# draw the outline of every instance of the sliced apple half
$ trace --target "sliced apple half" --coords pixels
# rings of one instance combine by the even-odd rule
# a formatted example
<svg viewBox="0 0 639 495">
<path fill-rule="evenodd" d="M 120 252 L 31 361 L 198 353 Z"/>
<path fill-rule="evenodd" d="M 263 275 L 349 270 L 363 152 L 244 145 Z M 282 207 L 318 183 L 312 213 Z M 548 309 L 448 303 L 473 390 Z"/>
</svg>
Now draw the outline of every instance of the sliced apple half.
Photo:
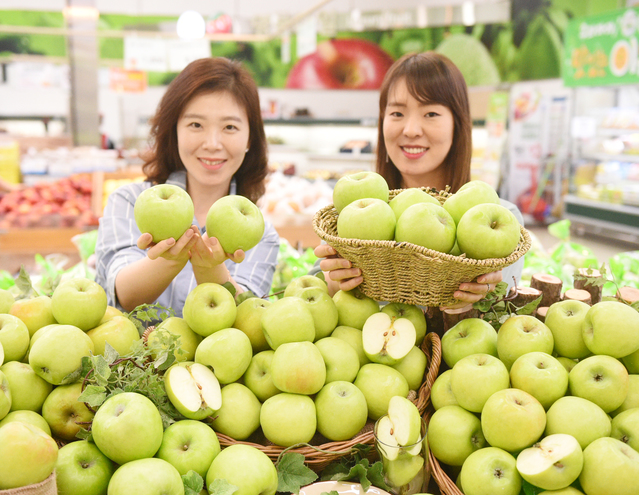
<svg viewBox="0 0 639 495">
<path fill-rule="evenodd" d="M 409 399 L 399 396 L 394 396 L 389 400 L 388 416 L 391 422 L 393 429 L 393 434 L 397 442 L 401 446 L 412 446 L 420 441 L 422 421 L 418 408 Z"/>
<path fill-rule="evenodd" d="M 424 458 L 420 455 L 415 456 L 403 456 L 394 460 L 383 459 L 383 466 L 386 480 L 390 486 L 397 487 L 402 487 L 409 484 L 408 489 L 419 491 L 419 487 L 423 486 L 424 480 Z"/>
<path fill-rule="evenodd" d="M 523 478 L 530 483 L 545 490 L 557 490 L 570 486 L 579 476 L 583 467 L 583 453 L 579 443 L 573 436 L 566 434 L 553 434 L 547 436 L 531 447 L 523 450 L 517 457 L 516 465 L 517 469 Z"/>
<path fill-rule="evenodd" d="M 415 344 L 416 332 L 414 325 L 409 319 L 392 317 L 385 313 L 381 312 L 372 315 L 367 319 L 363 327 L 362 335 L 364 352 L 370 361 L 380 364 L 391 365 L 397 364 L 408 354 Z"/>
<path fill-rule="evenodd" d="M 388 415 L 383 415 L 377 422 L 375 430 L 375 435 L 377 440 L 377 444 L 384 458 L 391 460 L 395 460 L 398 456 L 400 448 L 393 431 L 393 426 Z"/>
<path fill-rule="evenodd" d="M 4 352 L 3 347 L 1 341 L 0 344 L 0 365 L 1 367 L 4 361 Z"/>
<path fill-rule="evenodd" d="M 221 408 L 222 403 L 221 388 L 218 380 L 212 371 L 204 365 L 197 363 L 184 366 L 175 365 L 168 369 L 164 377 L 167 394 L 171 402 L 179 412 L 187 418 L 195 420 L 202 420 Z"/>
</svg>

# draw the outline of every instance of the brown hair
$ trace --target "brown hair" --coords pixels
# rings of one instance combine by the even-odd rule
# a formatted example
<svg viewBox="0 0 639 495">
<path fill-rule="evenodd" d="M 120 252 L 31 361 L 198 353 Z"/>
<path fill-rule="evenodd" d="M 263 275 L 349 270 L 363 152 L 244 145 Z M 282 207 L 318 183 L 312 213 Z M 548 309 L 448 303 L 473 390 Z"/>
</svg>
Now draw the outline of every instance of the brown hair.
<svg viewBox="0 0 639 495">
<path fill-rule="evenodd" d="M 246 154 L 242 164 L 235 174 L 237 193 L 246 197 L 255 203 L 265 192 L 264 180 L 267 174 L 267 143 L 261 113 L 257 87 L 251 75 L 239 62 L 220 57 L 199 59 L 192 62 L 171 82 L 162 98 L 155 114 L 151 120 L 151 133 L 152 149 L 143 166 L 143 170 L 148 180 L 154 183 L 164 183 L 172 172 L 185 169 L 178 152 L 177 131 L 177 123 L 184 108 L 193 98 L 205 93 L 225 91 L 231 94 L 246 112 L 249 124 L 249 150 Z"/>
<path fill-rule="evenodd" d="M 470 180 L 470 167 L 472 150 L 471 123 L 467 86 L 462 74 L 450 59 L 437 53 L 431 51 L 417 54 L 407 54 L 396 61 L 386 74 L 380 90 L 376 171 L 385 177 L 391 189 L 402 188 L 402 175 L 388 156 L 383 134 L 383 122 L 390 90 L 397 81 L 404 79 L 409 93 L 419 101 L 425 104 L 440 104 L 446 106 L 453 113 L 454 125 L 453 140 L 450 150 L 443 163 L 446 185 L 451 185 L 451 192 L 455 192 L 464 184 Z"/>
</svg>

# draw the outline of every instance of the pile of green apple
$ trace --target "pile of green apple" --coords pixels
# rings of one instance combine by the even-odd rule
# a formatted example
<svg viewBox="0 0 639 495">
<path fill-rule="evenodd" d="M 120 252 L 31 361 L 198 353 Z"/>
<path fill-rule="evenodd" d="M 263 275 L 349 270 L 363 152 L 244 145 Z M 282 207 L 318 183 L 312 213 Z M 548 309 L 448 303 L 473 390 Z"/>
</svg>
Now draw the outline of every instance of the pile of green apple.
<svg viewBox="0 0 639 495">
<path fill-rule="evenodd" d="M 383 306 L 355 290 L 329 296 L 325 281 L 309 275 L 297 278 L 288 285 L 283 298 L 273 302 L 253 297 L 237 303 L 229 291 L 219 284 L 200 284 L 187 296 L 182 317 L 168 317 L 144 336 L 149 342 L 166 332 L 180 337 L 176 363 L 162 375 L 168 398 L 183 417 L 166 428 L 159 411 L 150 399 L 136 392 L 125 392 L 108 397 L 96 411 L 77 399 L 82 391 L 81 363 L 84 356 L 104 354 L 107 343 L 123 357 L 143 338 L 132 321 L 115 308 L 108 306 L 105 291 L 90 279 L 69 279 L 57 286 L 52 295 L 16 300 L 10 292 L 0 292 L 0 490 L 42 482 L 55 468 L 59 493 L 125 493 L 182 493 L 181 476 L 192 470 L 201 475 L 209 488 L 220 478 L 240 488 L 242 495 L 273 494 L 277 487 L 277 475 L 273 462 L 257 447 L 237 444 L 221 449 L 219 434 L 235 440 L 264 441 L 283 447 L 301 443 L 351 440 L 368 423 L 386 414 L 392 397 L 405 397 L 422 385 L 428 357 L 420 347 L 427 331 L 425 315 L 419 307 L 396 303 Z M 91 441 L 77 439 L 77 433 L 91 424 Z M 67 444 L 59 450 L 55 439 Z"/>
<path fill-rule="evenodd" d="M 496 330 L 481 318 L 467 318 L 448 330 L 442 337 L 442 357 L 448 368 L 438 376 L 431 389 L 431 400 L 435 411 L 429 420 L 428 439 L 432 454 L 446 466 L 465 495 L 502 494 L 519 495 L 524 480 L 548 493 L 584 493 L 588 495 L 628 495 L 638 493 L 639 481 L 639 312 L 622 302 L 604 301 L 591 306 L 579 301 L 564 300 L 550 306 L 544 323 L 530 315 L 512 315 Z"/>
<path fill-rule="evenodd" d="M 340 237 L 354 239 L 406 242 L 444 253 L 455 255 L 465 254 L 468 258 L 476 259 L 501 258 L 509 256 L 517 247 L 520 237 L 520 226 L 516 218 L 506 207 L 502 206 L 495 190 L 487 183 L 477 180 L 466 183 L 455 194 L 449 195 L 443 204 L 437 199 L 420 188 L 405 189 L 389 200 L 389 186 L 381 175 L 371 171 L 366 171 L 343 176 L 337 182 L 333 191 L 333 204 L 337 212 L 337 232 Z"/>
</svg>

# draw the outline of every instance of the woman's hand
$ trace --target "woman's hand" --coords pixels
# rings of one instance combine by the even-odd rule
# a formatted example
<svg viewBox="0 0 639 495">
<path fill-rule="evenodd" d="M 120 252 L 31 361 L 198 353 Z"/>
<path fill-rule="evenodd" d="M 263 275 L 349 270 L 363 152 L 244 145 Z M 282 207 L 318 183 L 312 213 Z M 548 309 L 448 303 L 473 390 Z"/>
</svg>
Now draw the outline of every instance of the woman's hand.
<svg viewBox="0 0 639 495">
<path fill-rule="evenodd" d="M 236 263 L 241 263 L 245 257 L 245 252 L 242 250 L 238 250 L 234 253 L 225 253 L 219 241 L 214 237 L 209 238 L 207 233 L 200 236 L 198 231 L 198 240 L 192 248 L 190 260 L 193 265 L 201 269 L 209 269 L 214 268 L 224 263 L 226 259 L 230 259 Z"/>
<path fill-rule="evenodd" d="M 145 250 L 148 248 L 147 257 L 152 260 L 163 258 L 169 261 L 174 261 L 185 264 L 189 261 L 189 252 L 196 243 L 199 237 L 199 233 L 196 226 L 191 226 L 177 241 L 172 238 L 161 241 L 153 244 L 152 235 L 148 233 L 143 233 L 138 239 L 137 244 L 138 248 Z"/>
<path fill-rule="evenodd" d="M 347 291 L 356 287 L 362 283 L 363 279 L 360 268 L 353 268 L 350 261 L 340 257 L 337 253 L 334 248 L 326 244 L 320 244 L 315 248 L 314 253 L 318 258 L 324 258 L 320 263 L 320 269 L 328 275 L 328 279 L 334 282 L 334 284 L 329 284 L 329 292 L 331 295 L 338 290 L 343 290 Z"/>
<path fill-rule="evenodd" d="M 479 301 L 485 297 L 487 293 L 493 291 L 498 283 L 502 281 L 502 272 L 500 271 L 480 275 L 475 282 L 464 283 L 460 284 L 459 290 L 455 291 L 454 297 L 461 302 L 440 308 L 441 310 L 459 308 Z"/>
</svg>

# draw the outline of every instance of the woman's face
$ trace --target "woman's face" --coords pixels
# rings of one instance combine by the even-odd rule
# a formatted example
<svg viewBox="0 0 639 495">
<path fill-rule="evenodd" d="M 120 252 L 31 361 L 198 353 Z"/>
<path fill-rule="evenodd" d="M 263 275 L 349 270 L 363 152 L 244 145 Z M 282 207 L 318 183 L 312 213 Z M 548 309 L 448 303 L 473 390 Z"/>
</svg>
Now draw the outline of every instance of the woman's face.
<svg viewBox="0 0 639 495">
<path fill-rule="evenodd" d="M 197 95 L 186 105 L 177 123 L 177 135 L 179 156 L 187 171 L 189 187 L 196 184 L 207 187 L 218 186 L 228 189 L 231 179 L 243 162 L 249 142 L 249 124 L 247 115 L 245 110 L 230 93 L 223 91 Z"/>
<path fill-rule="evenodd" d="M 442 187 L 440 183 L 443 179 L 444 170 L 439 168 L 450 150 L 453 140 L 454 122 L 452 113 L 448 107 L 438 104 L 423 104 L 410 94 L 403 78 L 394 84 L 389 91 L 388 100 L 383 122 L 383 134 L 388 156 L 400 172 L 406 187 L 426 186 L 431 187 Z"/>
</svg>

